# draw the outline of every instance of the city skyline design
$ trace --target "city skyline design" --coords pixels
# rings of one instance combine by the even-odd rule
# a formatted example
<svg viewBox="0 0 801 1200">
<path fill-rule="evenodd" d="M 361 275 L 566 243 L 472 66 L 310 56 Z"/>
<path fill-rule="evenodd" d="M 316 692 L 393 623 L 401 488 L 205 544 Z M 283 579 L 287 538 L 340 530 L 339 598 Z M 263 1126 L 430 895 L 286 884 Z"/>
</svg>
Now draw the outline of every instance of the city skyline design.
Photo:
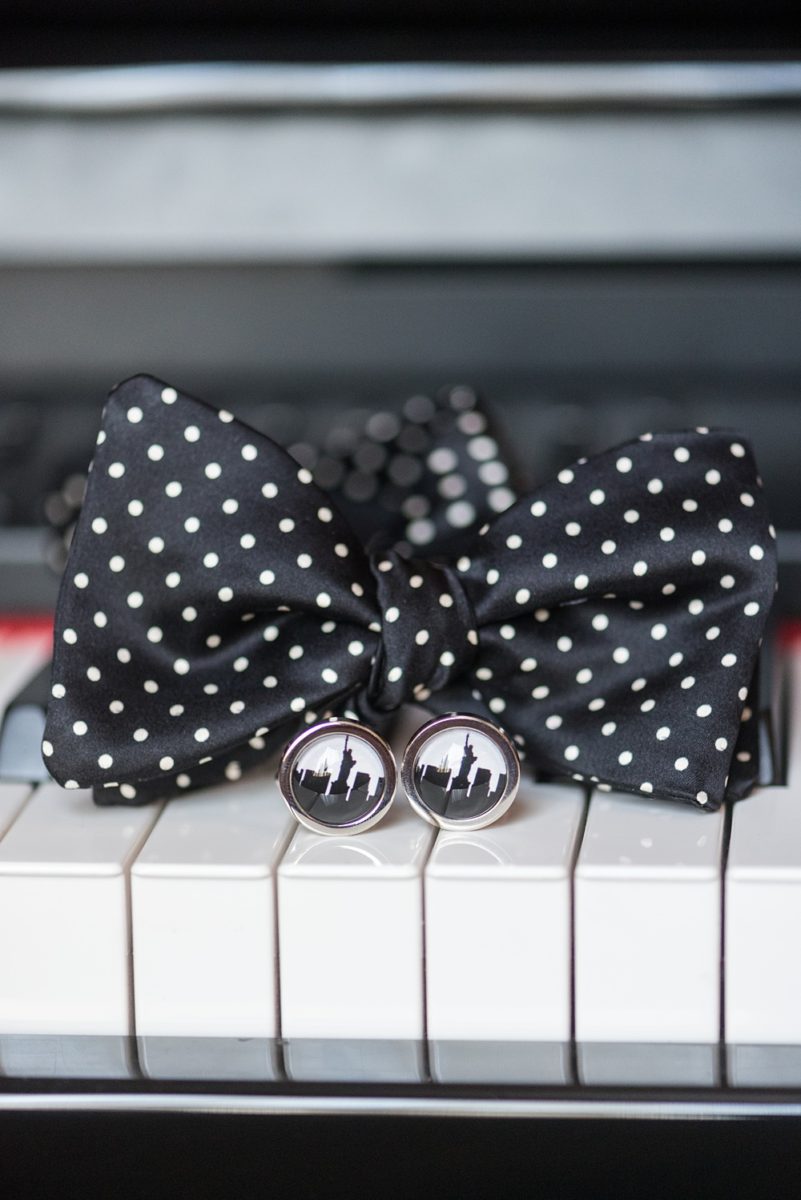
<svg viewBox="0 0 801 1200">
<path fill-rule="evenodd" d="M 441 734 L 422 750 L 415 765 L 415 781 L 423 800 L 442 816 L 451 808 L 462 810 L 469 809 L 471 815 L 484 811 L 501 797 L 507 785 L 507 774 L 503 757 L 488 737 L 475 731 L 454 729 Z"/>
<path fill-rule="evenodd" d="M 385 787 L 385 777 L 378 757 L 371 748 L 349 734 L 332 734 L 325 738 L 322 746 L 318 743 L 311 744 L 299 757 L 292 771 L 293 788 L 297 799 L 307 811 L 320 804 L 326 809 L 345 804 L 352 819 L 354 807 L 369 807 Z"/>
</svg>

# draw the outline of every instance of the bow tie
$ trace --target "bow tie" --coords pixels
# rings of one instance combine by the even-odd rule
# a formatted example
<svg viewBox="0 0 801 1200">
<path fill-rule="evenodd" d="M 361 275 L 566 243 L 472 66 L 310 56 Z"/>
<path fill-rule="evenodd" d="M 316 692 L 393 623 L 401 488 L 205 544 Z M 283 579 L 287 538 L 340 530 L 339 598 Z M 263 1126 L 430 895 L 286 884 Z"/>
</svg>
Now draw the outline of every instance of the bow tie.
<svg viewBox="0 0 801 1200">
<path fill-rule="evenodd" d="M 93 787 L 100 803 L 134 803 L 238 775 L 306 722 L 334 713 L 378 723 L 408 700 L 439 711 L 474 711 L 502 724 L 538 769 L 616 788 L 717 807 L 726 795 L 744 795 L 755 779 L 756 745 L 746 703 L 776 578 L 774 539 L 750 447 L 736 435 L 706 430 L 649 436 L 577 464 L 485 525 L 455 562 L 364 549 L 329 498 L 285 451 L 247 426 L 147 376 L 122 383 L 109 399 L 57 609 L 52 688 L 43 751 L 53 776 L 66 787 Z"/>
</svg>

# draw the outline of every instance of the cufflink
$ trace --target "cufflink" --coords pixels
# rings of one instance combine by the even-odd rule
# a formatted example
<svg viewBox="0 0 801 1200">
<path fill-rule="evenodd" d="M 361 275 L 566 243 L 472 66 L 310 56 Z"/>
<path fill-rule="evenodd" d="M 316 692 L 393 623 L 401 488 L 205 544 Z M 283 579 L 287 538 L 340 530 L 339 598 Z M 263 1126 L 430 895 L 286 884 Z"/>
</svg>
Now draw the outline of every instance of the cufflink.
<svg viewBox="0 0 801 1200">
<path fill-rule="evenodd" d="M 401 768 L 401 780 L 412 808 L 428 822 L 443 829 L 469 831 L 490 825 L 504 814 L 514 801 L 520 782 L 520 766 L 517 751 L 505 733 L 492 723 L 470 714 L 451 714 L 437 717 L 423 725 L 411 738 L 404 753 Z"/>
<path fill-rule="evenodd" d="M 300 824 L 318 834 L 341 835 L 360 833 L 374 826 L 385 816 L 394 798 L 397 774 L 394 757 L 387 743 L 376 732 L 355 721 L 334 719 L 306 728 L 285 747 L 278 769 L 278 786 L 288 807 Z"/>
</svg>

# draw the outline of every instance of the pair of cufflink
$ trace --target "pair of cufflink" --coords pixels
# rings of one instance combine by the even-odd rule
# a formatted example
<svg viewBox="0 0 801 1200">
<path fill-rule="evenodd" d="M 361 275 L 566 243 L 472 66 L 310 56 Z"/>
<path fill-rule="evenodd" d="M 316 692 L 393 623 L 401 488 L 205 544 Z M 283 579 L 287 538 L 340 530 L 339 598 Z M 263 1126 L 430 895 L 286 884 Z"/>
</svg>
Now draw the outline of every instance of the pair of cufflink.
<svg viewBox="0 0 801 1200">
<path fill-rule="evenodd" d="M 511 806 L 520 784 L 520 764 L 516 748 L 503 731 L 487 720 L 468 714 L 452 714 L 433 718 L 413 734 L 404 750 L 400 771 L 401 782 L 413 809 L 428 822 L 442 829 L 469 831 L 483 828 L 500 818 Z M 394 799 L 398 773 L 394 755 L 388 743 L 372 729 L 354 720 L 332 719 L 305 729 L 285 747 L 278 770 L 278 785 L 290 810 L 302 825 L 317 833 L 337 836 L 362 832 L 377 824 L 387 813 Z"/>
</svg>

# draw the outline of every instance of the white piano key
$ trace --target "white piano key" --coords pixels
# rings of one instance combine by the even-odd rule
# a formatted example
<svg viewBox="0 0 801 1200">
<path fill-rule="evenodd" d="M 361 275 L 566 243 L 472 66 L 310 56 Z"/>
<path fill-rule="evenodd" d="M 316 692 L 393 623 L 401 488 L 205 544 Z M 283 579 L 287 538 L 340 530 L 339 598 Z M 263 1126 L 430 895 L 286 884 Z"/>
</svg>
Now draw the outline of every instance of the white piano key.
<svg viewBox="0 0 801 1200">
<path fill-rule="evenodd" d="M 727 1043 L 740 1046 L 801 1045 L 801 956 L 798 952 L 798 932 L 801 927 L 801 651 L 794 649 L 789 655 L 788 773 L 786 786 L 764 787 L 733 807 L 725 890 L 725 1035 Z M 769 1055 L 729 1054 L 730 1074 L 734 1083 L 762 1083 L 762 1066 L 769 1081 L 773 1070 Z M 800 1070 L 794 1082 L 801 1080 Z"/>
<path fill-rule="evenodd" d="M 278 870 L 281 1024 L 284 1039 L 421 1040 L 424 1036 L 423 925 L 422 872 L 436 832 L 419 819 L 400 795 L 383 823 L 360 835 L 341 838 L 317 835 L 299 828 Z"/>
<path fill-rule="evenodd" d="M 278 1035 L 275 888 L 275 869 L 296 827 L 278 791 L 272 771 L 182 797 L 167 804 L 131 870 L 136 1026 L 139 1037 L 273 1038 Z"/>
<path fill-rule="evenodd" d="M 720 1032 L 721 858 L 724 823 L 723 810 L 712 814 L 678 802 L 594 792 L 575 872 L 575 1032 L 578 1043 L 622 1042 L 699 1044 L 705 1047 L 718 1043 Z M 586 1077 L 592 1055 L 579 1056 L 586 1082 L 602 1082 Z M 707 1082 L 708 1056 L 698 1066 L 698 1082 Z"/>
<path fill-rule="evenodd" d="M 0 843 L 0 938 L 0 1032 L 7 1034 L 30 1033 L 84 1034 L 118 1036 L 131 1033 L 131 1002 L 129 918 L 126 874 L 135 853 L 154 822 L 158 808 L 97 808 L 86 790 L 65 790 L 47 783 L 36 790 Z"/>
<path fill-rule="evenodd" d="M 525 777 L 511 811 L 495 825 L 474 833 L 440 832 L 425 871 L 427 1029 L 430 1040 L 448 1042 L 436 1056 L 445 1071 L 446 1059 L 458 1073 L 455 1042 L 492 1041 L 569 1043 L 571 1037 L 571 874 L 584 818 L 587 794 L 578 787 L 537 784 Z M 564 1082 L 565 1054 L 547 1058 L 561 1078 L 553 1082 Z M 527 1070 L 547 1069 L 542 1055 Z M 522 1062 L 519 1053 L 515 1055 L 516 1070 Z"/>
<path fill-rule="evenodd" d="M 5 1076 L 27 1078 L 91 1079 L 121 1079 L 136 1078 L 137 1072 L 130 1039 L 126 1036 L 100 1036 L 33 1034 L 0 1035 L 0 1069 Z"/>
<path fill-rule="evenodd" d="M 0 782 L 0 838 L 2 838 L 17 817 L 25 803 L 31 795 L 31 789 L 29 785 L 22 783 Z M 0 968 L 0 981 L 3 975 Z"/>
<path fill-rule="evenodd" d="M 180 1081 L 185 1080 L 256 1082 L 274 1082 L 282 1078 L 279 1048 L 275 1039 L 202 1036 L 182 1036 L 174 1037 L 146 1036 L 137 1038 L 139 1063 L 143 1074 L 152 1079 Z"/>
</svg>

